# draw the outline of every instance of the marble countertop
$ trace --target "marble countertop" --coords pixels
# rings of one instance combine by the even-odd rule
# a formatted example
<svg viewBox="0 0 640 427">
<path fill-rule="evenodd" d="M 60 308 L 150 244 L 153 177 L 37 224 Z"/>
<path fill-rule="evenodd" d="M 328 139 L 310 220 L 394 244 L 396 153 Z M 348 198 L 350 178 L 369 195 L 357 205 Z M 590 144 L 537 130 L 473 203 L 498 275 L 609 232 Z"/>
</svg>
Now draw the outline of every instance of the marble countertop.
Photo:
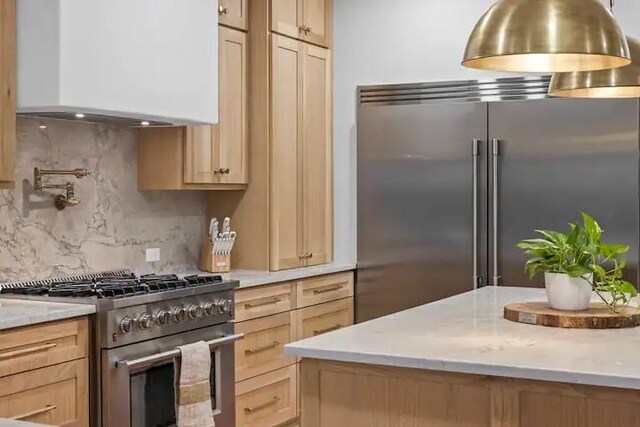
<svg viewBox="0 0 640 427">
<path fill-rule="evenodd" d="M 281 282 L 297 280 L 315 276 L 354 270 L 357 265 L 350 263 L 330 263 L 328 264 L 272 272 L 268 271 L 240 270 L 233 270 L 229 273 L 220 274 L 226 279 L 235 280 L 240 280 L 240 288 L 252 287 Z"/>
<path fill-rule="evenodd" d="M 90 304 L 77 304 L 37 301 L 31 301 L 15 299 L 0 299 L 0 330 L 64 319 L 86 315 L 94 313 L 96 309 L 94 305 Z"/>
<path fill-rule="evenodd" d="M 328 360 L 453 372 L 603 386 L 640 390 L 640 328 L 626 329 L 591 330 L 553 328 L 514 323 L 503 318 L 503 306 L 510 302 L 542 301 L 546 299 L 543 289 L 499 287 L 487 287 L 326 334 L 289 344 L 284 348 L 287 355 Z"/>
</svg>

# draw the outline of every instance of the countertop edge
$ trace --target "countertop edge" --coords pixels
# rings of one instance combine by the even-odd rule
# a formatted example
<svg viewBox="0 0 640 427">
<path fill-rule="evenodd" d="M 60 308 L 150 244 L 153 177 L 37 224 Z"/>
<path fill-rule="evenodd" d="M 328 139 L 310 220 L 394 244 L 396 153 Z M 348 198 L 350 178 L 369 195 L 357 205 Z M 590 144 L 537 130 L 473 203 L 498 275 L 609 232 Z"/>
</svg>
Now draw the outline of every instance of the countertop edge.
<svg viewBox="0 0 640 427">
<path fill-rule="evenodd" d="M 290 270 L 284 270 L 271 272 L 265 271 L 255 271 L 256 278 L 243 278 L 242 275 L 252 275 L 254 272 L 243 270 L 238 274 L 234 276 L 234 272 L 221 274 L 225 279 L 238 280 L 240 283 L 239 289 L 249 288 L 284 282 L 293 281 L 313 277 L 356 270 L 356 263 L 337 263 L 335 264 L 330 264 L 299 268 Z"/>
<path fill-rule="evenodd" d="M 26 326 L 30 326 L 59 320 L 62 320 L 93 314 L 97 311 L 95 305 L 85 304 L 73 304 L 74 307 L 61 308 L 59 311 L 39 314 L 26 314 L 23 316 L 10 318 L 5 320 L 0 317 L 0 330 L 12 329 Z M 39 302 L 48 305 L 62 305 L 58 303 Z M 25 300 L 11 300 L 15 301 L 25 302 Z M 71 305 L 69 304 L 61 304 L 64 305 Z"/>
<path fill-rule="evenodd" d="M 519 379 L 545 381 L 582 385 L 606 387 L 622 389 L 640 390 L 640 379 L 634 378 L 579 372 L 573 372 L 536 368 L 528 368 L 504 365 L 492 365 L 445 360 L 436 360 L 406 357 L 391 356 L 351 352 L 339 352 L 330 350 L 312 349 L 297 346 L 293 344 L 289 344 L 284 347 L 284 355 L 303 358 L 359 364 L 374 365 L 389 367 L 428 370 L 463 374 L 482 375 Z"/>
</svg>

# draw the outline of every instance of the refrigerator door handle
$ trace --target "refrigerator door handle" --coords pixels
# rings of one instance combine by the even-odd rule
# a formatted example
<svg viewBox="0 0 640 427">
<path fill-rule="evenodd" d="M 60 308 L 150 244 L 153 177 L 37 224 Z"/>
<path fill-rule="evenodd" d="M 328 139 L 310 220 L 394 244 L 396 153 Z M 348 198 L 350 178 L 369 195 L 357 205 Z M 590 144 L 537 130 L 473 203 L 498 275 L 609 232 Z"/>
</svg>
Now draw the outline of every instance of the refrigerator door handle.
<svg viewBox="0 0 640 427">
<path fill-rule="evenodd" d="M 493 269 L 492 286 L 499 286 L 501 278 L 500 275 L 498 262 L 499 248 L 498 244 L 499 204 L 499 167 L 500 145 L 500 140 L 495 138 L 492 141 L 492 223 L 492 259 Z"/>
<path fill-rule="evenodd" d="M 482 277 L 479 273 L 479 217 L 479 167 L 480 149 L 481 139 L 473 139 L 472 144 L 472 161 L 473 213 L 473 255 L 473 289 L 476 289 L 482 286 Z"/>
</svg>

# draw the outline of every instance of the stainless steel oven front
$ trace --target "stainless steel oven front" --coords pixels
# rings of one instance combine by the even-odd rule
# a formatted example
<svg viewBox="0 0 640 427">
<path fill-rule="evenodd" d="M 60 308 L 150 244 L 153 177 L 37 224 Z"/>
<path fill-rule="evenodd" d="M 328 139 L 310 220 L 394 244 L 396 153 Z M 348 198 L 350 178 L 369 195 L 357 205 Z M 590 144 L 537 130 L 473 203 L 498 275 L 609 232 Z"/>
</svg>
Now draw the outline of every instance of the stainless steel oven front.
<svg viewBox="0 0 640 427">
<path fill-rule="evenodd" d="M 210 344 L 212 360 L 210 376 L 212 405 L 216 427 L 235 427 L 234 382 L 234 342 L 242 338 L 242 334 L 234 334 L 232 323 L 220 324 L 112 349 L 104 349 L 101 353 L 102 390 L 102 427 L 167 427 L 176 425 L 176 419 L 174 385 L 174 359 L 179 353 L 176 347 L 199 341 L 206 341 Z"/>
</svg>

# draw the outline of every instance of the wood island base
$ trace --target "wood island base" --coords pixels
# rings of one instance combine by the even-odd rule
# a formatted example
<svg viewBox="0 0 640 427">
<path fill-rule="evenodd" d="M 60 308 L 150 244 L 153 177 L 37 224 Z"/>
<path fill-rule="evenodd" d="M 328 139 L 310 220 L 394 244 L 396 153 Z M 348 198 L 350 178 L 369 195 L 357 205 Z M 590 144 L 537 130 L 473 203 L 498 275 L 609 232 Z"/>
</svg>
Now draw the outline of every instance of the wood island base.
<svg viewBox="0 0 640 427">
<path fill-rule="evenodd" d="M 625 427 L 640 426 L 640 391 L 634 390 L 464 374 L 308 359 L 301 361 L 301 402 L 302 426 L 307 427 L 432 427 Z"/>
</svg>

